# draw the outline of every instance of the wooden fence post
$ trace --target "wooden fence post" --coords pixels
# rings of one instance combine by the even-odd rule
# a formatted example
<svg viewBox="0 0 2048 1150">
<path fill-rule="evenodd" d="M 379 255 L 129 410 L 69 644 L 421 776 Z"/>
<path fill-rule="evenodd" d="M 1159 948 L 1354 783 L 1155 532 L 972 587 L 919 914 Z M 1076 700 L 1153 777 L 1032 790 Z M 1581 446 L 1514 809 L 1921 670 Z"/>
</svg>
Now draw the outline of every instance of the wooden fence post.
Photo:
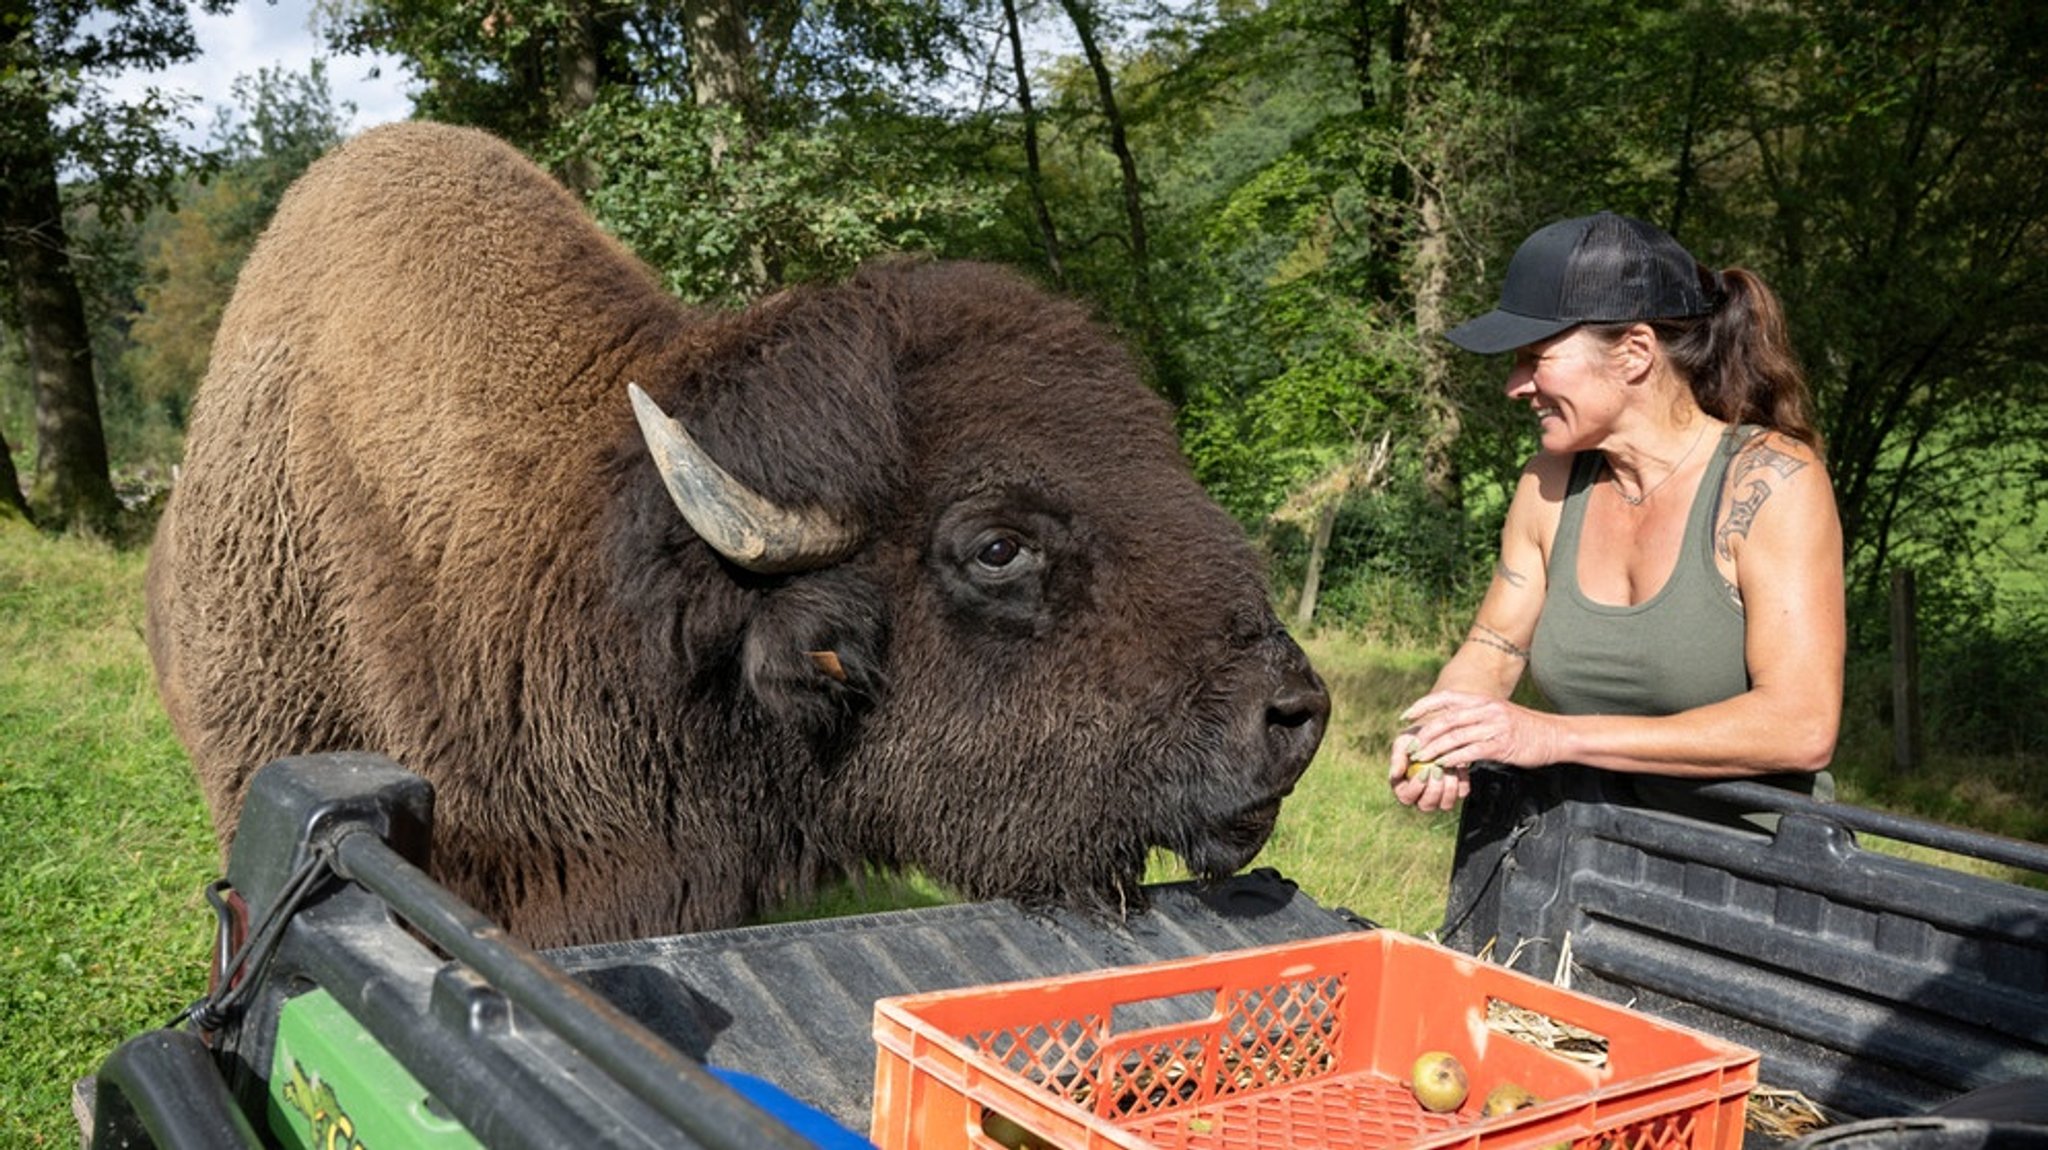
<svg viewBox="0 0 2048 1150">
<path fill-rule="evenodd" d="M 1920 766 L 1923 751 L 1920 682 L 1917 640 L 1916 595 L 1914 575 L 1911 569 L 1899 568 L 1892 571 L 1890 604 L 1892 670 L 1893 768 L 1900 773 L 1910 773 Z"/>
</svg>

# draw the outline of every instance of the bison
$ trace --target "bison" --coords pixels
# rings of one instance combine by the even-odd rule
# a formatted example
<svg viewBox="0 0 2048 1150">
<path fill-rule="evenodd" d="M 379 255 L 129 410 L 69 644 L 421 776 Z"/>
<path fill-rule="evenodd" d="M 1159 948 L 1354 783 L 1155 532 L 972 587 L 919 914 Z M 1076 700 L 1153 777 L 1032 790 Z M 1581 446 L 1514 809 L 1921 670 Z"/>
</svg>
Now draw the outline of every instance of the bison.
<svg viewBox="0 0 2048 1150">
<path fill-rule="evenodd" d="M 292 187 L 242 272 L 192 415 L 186 457 L 149 558 L 147 634 L 159 689 L 226 847 L 253 771 L 279 756 L 350 748 L 387 754 L 435 786 L 434 876 L 533 945 L 551 946 L 728 926 L 821 881 L 871 868 L 916 868 L 963 896 L 1136 910 L 1149 850 L 1167 848 L 1204 876 L 1229 874 L 1254 857 L 1324 733 L 1330 704 L 1322 683 L 1271 612 L 1262 567 L 1240 527 L 1199 488 L 1135 363 L 1083 310 L 991 265 L 929 260 L 879 261 L 839 283 L 784 291 L 744 310 L 694 310 L 674 298 L 559 185 L 508 145 L 473 129 L 410 123 L 367 131 L 320 160 Z"/>
</svg>

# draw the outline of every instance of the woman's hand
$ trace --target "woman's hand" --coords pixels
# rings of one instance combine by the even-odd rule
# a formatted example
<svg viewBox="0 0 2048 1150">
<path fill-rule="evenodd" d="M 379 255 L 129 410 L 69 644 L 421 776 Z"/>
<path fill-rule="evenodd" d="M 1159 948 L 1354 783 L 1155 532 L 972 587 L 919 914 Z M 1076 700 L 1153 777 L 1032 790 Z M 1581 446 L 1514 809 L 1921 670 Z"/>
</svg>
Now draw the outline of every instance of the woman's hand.
<svg viewBox="0 0 2048 1150">
<path fill-rule="evenodd" d="M 1561 760 L 1561 729 L 1557 717 L 1523 707 L 1494 696 L 1457 691 L 1437 691 L 1418 700 L 1403 712 L 1402 719 L 1411 724 L 1397 736 L 1390 760 L 1389 783 L 1399 801 L 1426 811 L 1452 809 L 1470 793 L 1470 765 L 1484 761 L 1524 767 L 1547 765 Z M 1435 764 L 1435 772 L 1426 767 L 1410 778 L 1409 765 L 1419 762 Z"/>
<path fill-rule="evenodd" d="M 1413 754 L 1421 745 L 1414 737 L 1415 727 L 1409 727 L 1396 737 L 1390 761 L 1389 783 L 1397 800 L 1423 811 L 1453 810 L 1470 792 L 1469 769 L 1445 766 Z"/>
</svg>

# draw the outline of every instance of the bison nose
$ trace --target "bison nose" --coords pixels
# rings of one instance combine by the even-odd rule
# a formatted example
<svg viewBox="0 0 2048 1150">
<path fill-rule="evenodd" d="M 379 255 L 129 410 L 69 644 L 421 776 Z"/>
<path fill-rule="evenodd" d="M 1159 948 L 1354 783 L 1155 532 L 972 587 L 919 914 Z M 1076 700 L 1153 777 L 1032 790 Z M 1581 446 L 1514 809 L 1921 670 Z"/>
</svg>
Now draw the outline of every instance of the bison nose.
<svg viewBox="0 0 2048 1150">
<path fill-rule="evenodd" d="M 1290 788 L 1312 761 L 1327 726 L 1331 706 L 1328 692 L 1299 646 L 1283 633 L 1274 637 L 1281 650 L 1277 659 L 1278 681 L 1266 704 L 1266 738 L 1269 754 L 1268 769 L 1278 788 Z"/>
</svg>

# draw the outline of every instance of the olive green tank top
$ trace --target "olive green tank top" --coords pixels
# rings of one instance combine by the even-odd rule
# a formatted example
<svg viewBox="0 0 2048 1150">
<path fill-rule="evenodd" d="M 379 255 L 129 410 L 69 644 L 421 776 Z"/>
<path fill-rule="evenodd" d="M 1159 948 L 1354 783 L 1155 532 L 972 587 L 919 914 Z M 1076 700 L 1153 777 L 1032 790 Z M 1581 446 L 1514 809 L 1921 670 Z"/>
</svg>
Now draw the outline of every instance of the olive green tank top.
<svg viewBox="0 0 2048 1150">
<path fill-rule="evenodd" d="M 1576 576 L 1587 500 L 1603 463 L 1599 452 L 1581 452 L 1574 458 L 1559 524 L 1548 561 L 1546 598 L 1530 648 L 1529 670 L 1536 685 L 1553 708 L 1562 714 L 1669 715 L 1736 696 L 1750 689 L 1744 646 L 1744 612 L 1714 563 L 1714 521 L 1730 458 L 1746 439 L 1733 424 L 1724 433 L 1694 496 L 1676 563 L 1663 586 L 1644 602 L 1626 606 L 1597 603 L 1583 593 Z"/>
<path fill-rule="evenodd" d="M 1657 716 L 1673 714 L 1737 696 L 1750 688 L 1745 653 L 1745 613 L 1715 564 L 1713 531 L 1730 460 L 1758 429 L 1731 425 L 1724 433 L 1695 494 L 1674 568 L 1661 589 L 1643 603 L 1627 606 L 1602 604 L 1585 597 L 1576 576 L 1586 503 L 1603 461 L 1598 452 L 1579 453 L 1574 459 L 1561 516 L 1548 563 L 1546 599 L 1530 649 L 1529 670 L 1539 690 L 1558 713 Z M 1776 815 L 1734 811 L 1691 794 L 1696 782 L 1657 776 L 1633 776 L 1629 783 L 1640 799 L 1655 807 L 1704 819 L 1771 830 Z M 1823 772 L 1764 775 L 1755 779 L 1826 800 L 1833 799 L 1833 776 Z"/>
</svg>

